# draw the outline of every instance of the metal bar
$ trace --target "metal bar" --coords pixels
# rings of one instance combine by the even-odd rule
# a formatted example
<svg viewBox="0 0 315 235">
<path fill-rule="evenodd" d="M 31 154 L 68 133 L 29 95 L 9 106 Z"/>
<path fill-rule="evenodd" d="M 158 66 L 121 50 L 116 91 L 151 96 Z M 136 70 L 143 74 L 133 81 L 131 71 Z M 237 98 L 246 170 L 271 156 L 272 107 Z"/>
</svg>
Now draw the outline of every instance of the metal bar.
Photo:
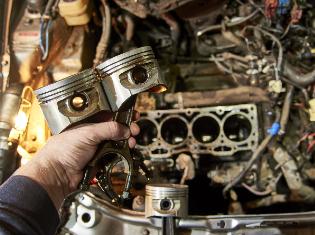
<svg viewBox="0 0 315 235">
<path fill-rule="evenodd" d="M 175 235 L 175 218 L 173 217 L 163 217 L 162 220 L 162 235 Z"/>
</svg>

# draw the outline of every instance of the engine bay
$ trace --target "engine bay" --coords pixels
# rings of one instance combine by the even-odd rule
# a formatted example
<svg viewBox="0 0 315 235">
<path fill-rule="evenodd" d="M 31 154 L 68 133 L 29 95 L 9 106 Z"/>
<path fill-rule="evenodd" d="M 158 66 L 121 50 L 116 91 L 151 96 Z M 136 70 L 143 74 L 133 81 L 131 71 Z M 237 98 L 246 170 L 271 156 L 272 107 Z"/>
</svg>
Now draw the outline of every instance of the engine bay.
<svg viewBox="0 0 315 235">
<path fill-rule="evenodd" d="M 108 59 L 138 47 L 151 46 L 159 63 L 161 75 L 167 81 L 168 91 L 160 94 L 144 93 L 138 95 L 135 109 L 139 111 L 141 116 L 138 122 L 141 132 L 137 137 L 136 150 L 142 154 L 144 163 L 152 175 L 149 181 L 141 174 L 133 185 L 131 198 L 124 205 L 120 212 L 96 187 L 86 195 L 79 196 L 71 208 L 71 216 L 61 233 L 80 234 L 80 229 L 85 228 L 85 234 L 102 234 L 111 230 L 93 229 L 96 224 L 102 224 L 102 228 L 111 223 L 119 223 L 100 215 L 104 213 L 109 217 L 115 213 L 122 222 L 127 220 L 132 224 L 115 233 L 126 234 L 160 234 L 150 229 L 146 233 L 131 226 L 138 221 L 140 227 L 157 225 L 142 218 L 145 206 L 145 185 L 151 183 L 188 185 L 188 216 L 214 216 L 205 219 L 214 233 L 218 229 L 233 229 L 248 222 L 253 224 L 285 218 L 292 224 L 301 217 L 301 221 L 314 221 L 315 197 L 315 91 L 314 87 L 315 77 L 315 17 L 314 2 L 305 0 L 267 0 L 263 1 L 245 0 L 153 0 L 30 0 L 22 2 L 10 0 L 0 2 L 0 14 L 4 22 L 0 32 L 2 42 L 0 126 L 1 183 L 19 166 L 29 161 L 47 141 L 51 134 L 35 96 L 32 91 L 97 65 Z M 117 164 L 112 172 L 112 184 L 117 192 L 121 191 L 126 175 L 124 166 Z M 196 218 L 178 223 L 183 229 L 196 228 L 202 230 Z M 273 230 L 262 234 L 279 234 Z M 232 220 L 233 215 L 241 216 Z M 211 234 L 194 232 L 193 234 Z M 89 218 L 83 217 L 88 212 Z"/>
</svg>

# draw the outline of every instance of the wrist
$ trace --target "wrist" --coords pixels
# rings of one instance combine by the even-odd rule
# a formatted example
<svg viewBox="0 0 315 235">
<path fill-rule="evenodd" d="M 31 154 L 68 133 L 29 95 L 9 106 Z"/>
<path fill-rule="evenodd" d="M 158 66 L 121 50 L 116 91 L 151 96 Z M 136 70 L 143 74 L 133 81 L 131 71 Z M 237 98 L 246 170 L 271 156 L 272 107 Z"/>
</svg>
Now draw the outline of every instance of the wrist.
<svg viewBox="0 0 315 235">
<path fill-rule="evenodd" d="M 20 168 L 16 171 L 15 175 L 22 175 L 30 178 L 42 186 L 46 191 L 50 197 L 54 204 L 57 210 L 59 209 L 66 195 L 70 193 L 69 180 L 65 171 L 65 169 L 56 162 L 51 161 L 47 156 L 42 156 L 39 154 L 27 164 Z"/>
</svg>

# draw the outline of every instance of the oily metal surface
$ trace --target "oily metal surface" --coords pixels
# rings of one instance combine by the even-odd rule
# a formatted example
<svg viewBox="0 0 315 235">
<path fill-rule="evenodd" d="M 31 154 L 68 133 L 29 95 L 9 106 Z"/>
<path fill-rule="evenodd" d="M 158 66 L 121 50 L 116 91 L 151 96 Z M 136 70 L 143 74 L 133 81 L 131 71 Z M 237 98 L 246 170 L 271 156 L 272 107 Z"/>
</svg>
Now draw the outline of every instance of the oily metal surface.
<svg viewBox="0 0 315 235">
<path fill-rule="evenodd" d="M 41 88 L 35 91 L 41 107 L 50 128 L 53 134 L 59 133 L 71 125 L 78 123 L 99 112 L 104 111 L 115 112 L 124 109 L 123 105 L 128 105 L 127 100 L 139 93 L 153 89 L 158 92 L 166 89 L 166 83 L 160 74 L 160 70 L 151 47 L 141 47 L 122 54 L 112 58 L 102 63 L 95 68 L 86 70 L 49 85 Z M 145 79 L 138 82 L 133 72 L 137 70 L 141 70 Z M 82 99 L 82 106 L 78 108 L 73 107 L 73 101 L 78 99 Z"/>
<path fill-rule="evenodd" d="M 98 198 L 91 194 L 80 194 L 77 198 L 77 202 L 72 206 L 73 214 L 70 220 L 66 225 L 62 234 L 69 232 L 76 234 L 86 234 L 97 235 L 111 232 L 113 234 L 125 234 L 129 235 L 136 234 L 141 234 L 144 232 L 150 232 L 144 234 L 154 234 L 158 235 L 161 230 L 162 222 L 161 218 L 145 218 L 144 212 L 131 211 L 115 207 L 108 202 Z M 224 215 L 202 216 L 190 216 L 183 218 L 177 220 L 177 227 L 179 230 L 179 234 L 186 234 L 188 229 L 193 235 L 216 234 L 244 234 L 248 235 L 259 234 L 299 234 L 293 232 L 290 228 L 293 224 L 303 226 L 302 232 L 308 228 L 309 233 L 310 232 L 312 224 L 315 219 L 315 212 L 303 212 L 301 213 L 273 214 L 241 215 Z M 91 217 L 90 221 L 84 224 L 80 218 L 84 213 L 88 213 Z"/>
<path fill-rule="evenodd" d="M 257 147 L 259 135 L 257 110 L 257 106 L 254 104 L 242 104 L 240 105 L 220 106 L 212 107 L 196 108 L 157 110 L 143 112 L 140 121 L 147 121 L 151 123 L 157 131 L 155 136 L 152 139 L 151 143 L 144 145 L 138 144 L 138 147 L 143 153 L 148 154 L 152 157 L 164 158 L 169 157 L 178 152 L 186 150 L 194 154 L 211 154 L 215 156 L 228 156 L 237 152 L 249 150 L 253 151 Z M 238 116 L 243 118 L 246 123 L 250 124 L 250 132 L 247 137 L 241 140 L 231 140 L 224 131 L 224 127 L 229 118 Z M 218 128 L 218 133 L 216 138 L 205 142 L 198 140 L 193 132 L 194 124 L 201 118 L 210 118 Z M 163 138 L 163 133 L 168 129 L 162 127 L 169 119 L 177 120 L 187 127 L 187 135 L 175 144 L 171 144 Z"/>
</svg>

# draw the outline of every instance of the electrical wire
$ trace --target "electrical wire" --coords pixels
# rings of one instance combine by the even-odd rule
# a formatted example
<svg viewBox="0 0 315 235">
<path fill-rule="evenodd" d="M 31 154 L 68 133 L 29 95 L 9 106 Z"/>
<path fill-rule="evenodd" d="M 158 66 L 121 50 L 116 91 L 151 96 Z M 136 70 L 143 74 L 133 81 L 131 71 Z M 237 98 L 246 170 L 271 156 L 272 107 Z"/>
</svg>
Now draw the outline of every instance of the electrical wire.
<svg viewBox="0 0 315 235">
<path fill-rule="evenodd" d="M 282 110 L 280 122 L 281 129 L 280 130 L 279 135 L 281 135 L 285 134 L 286 130 L 286 128 L 288 121 L 290 113 L 290 110 L 293 98 L 294 92 L 294 86 L 290 85 L 288 85 L 287 90 L 286 97 L 285 95 L 284 103 L 282 107 Z"/>
<path fill-rule="evenodd" d="M 283 39 L 288 33 L 289 32 L 292 25 L 292 22 L 290 22 L 287 26 L 284 32 L 280 37 L 280 39 Z"/>
<path fill-rule="evenodd" d="M 7 48 L 9 44 L 9 36 L 10 24 L 12 9 L 13 4 L 13 0 L 7 0 L 6 3 L 7 4 L 6 9 L 5 23 L 3 32 L 3 40 L 4 40 L 2 44 L 4 47 L 2 53 L 3 53 L 9 48 Z"/>
<path fill-rule="evenodd" d="M 260 144 L 254 152 L 251 158 L 248 162 L 243 171 L 238 174 L 235 178 L 224 187 L 223 191 L 223 195 L 226 196 L 228 191 L 241 181 L 244 177 L 249 171 L 257 160 L 261 157 L 261 155 L 267 147 L 270 142 L 271 142 L 275 135 L 269 134 L 265 137 L 265 138 Z M 275 122 L 279 122 L 280 118 L 280 114 L 278 110 L 277 109 Z"/>
<path fill-rule="evenodd" d="M 248 29 L 260 31 L 263 34 L 268 36 L 277 44 L 278 48 L 278 54 L 277 65 L 276 72 L 278 75 L 280 71 L 281 71 L 283 59 L 283 48 L 281 43 L 276 36 L 261 28 L 256 26 L 245 26 L 243 30 L 244 32 Z"/>
<path fill-rule="evenodd" d="M 47 59 L 49 53 L 50 37 L 50 30 L 52 23 L 52 18 L 54 15 L 56 11 L 59 0 L 49 0 L 41 17 L 40 26 L 40 37 L 39 41 L 40 47 L 42 54 L 41 60 L 43 61 Z"/>
<path fill-rule="evenodd" d="M 243 179 L 243 178 L 248 172 L 257 160 L 258 160 L 262 153 L 266 148 L 273 138 L 273 136 L 269 134 L 265 138 L 258 147 L 253 154 L 251 158 L 243 171 L 237 176 L 229 183 L 225 186 L 223 190 L 223 194 L 226 195 L 226 193 Z"/>
<path fill-rule="evenodd" d="M 300 89 L 303 95 L 306 103 L 307 105 L 310 99 L 309 95 L 306 89 L 302 86 L 298 84 L 293 81 L 287 79 L 283 76 L 281 76 L 281 80 L 299 89 L 299 91 Z"/>
<path fill-rule="evenodd" d="M 223 58 L 218 58 L 213 55 L 211 55 L 211 61 L 215 63 L 219 70 L 221 70 L 223 72 L 231 75 L 235 83 L 240 84 L 240 82 L 238 78 L 236 78 L 238 77 L 236 76 L 241 77 L 241 74 L 234 72 L 231 67 L 229 68 L 228 68 L 223 64 L 225 59 Z"/>
<path fill-rule="evenodd" d="M 272 194 L 272 189 L 268 189 L 264 191 L 259 191 L 253 188 L 245 183 L 242 183 L 242 186 L 252 193 L 258 196 L 265 196 L 270 194 L 271 192 Z"/>
<path fill-rule="evenodd" d="M 40 27 L 40 39 L 39 41 L 40 47 L 42 54 L 42 61 L 46 60 L 48 56 L 49 50 L 50 41 L 50 37 L 49 32 L 51 27 L 52 21 L 51 19 L 45 20 L 41 20 Z"/>
<path fill-rule="evenodd" d="M 262 13 L 261 14 L 265 16 L 266 17 L 265 13 L 262 7 L 258 6 L 254 1 L 250 0 L 248 2 L 258 10 Z"/>
<path fill-rule="evenodd" d="M 227 27 L 233 27 L 243 23 L 254 17 L 256 14 L 260 12 L 258 9 L 257 9 L 247 16 L 239 20 L 232 22 L 231 21 L 224 24 Z M 203 35 L 204 33 L 212 31 L 221 29 L 222 28 L 222 24 L 218 24 L 220 25 L 212 25 L 200 30 L 200 31 L 197 32 L 197 37 L 199 37 Z"/>
<path fill-rule="evenodd" d="M 110 9 L 106 0 L 101 0 L 102 6 L 103 9 L 100 10 L 102 15 L 102 34 L 96 49 L 96 52 L 95 57 L 93 61 L 94 66 L 98 65 L 104 58 L 106 55 L 109 42 L 110 35 L 111 33 L 111 14 Z"/>
<path fill-rule="evenodd" d="M 233 74 L 233 71 L 232 70 L 227 68 L 223 65 L 219 61 L 214 55 L 211 55 L 211 58 L 212 60 L 217 66 L 220 70 L 228 74 Z"/>
</svg>

